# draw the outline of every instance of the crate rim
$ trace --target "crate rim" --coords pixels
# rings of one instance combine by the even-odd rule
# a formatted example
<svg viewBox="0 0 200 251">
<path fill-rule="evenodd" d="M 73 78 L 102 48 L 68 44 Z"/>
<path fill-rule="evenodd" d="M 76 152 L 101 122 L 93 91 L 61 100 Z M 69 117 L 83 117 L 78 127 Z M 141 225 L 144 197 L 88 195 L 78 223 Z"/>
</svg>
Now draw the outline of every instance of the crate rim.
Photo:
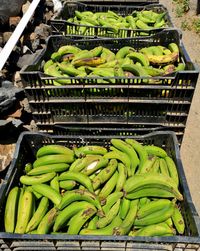
<svg viewBox="0 0 200 251">
<path fill-rule="evenodd" d="M 21 239 L 21 241 L 25 242 L 25 240 L 35 241 L 38 240 L 45 240 L 45 242 L 52 241 L 52 240 L 63 241 L 98 241 L 117 242 L 124 241 L 132 243 L 142 242 L 143 243 L 155 243 L 153 244 L 160 243 L 164 244 L 167 243 L 172 243 L 170 244 L 177 243 L 196 244 L 200 244 L 200 237 L 177 236 L 163 237 L 144 237 L 116 236 L 105 236 L 101 235 L 97 236 L 93 235 L 68 235 L 62 234 L 58 235 L 48 234 L 43 235 L 37 234 L 15 234 L 0 232 L 0 240 L 5 239 L 10 240 L 8 239 L 16 240 L 18 243 Z"/>
</svg>

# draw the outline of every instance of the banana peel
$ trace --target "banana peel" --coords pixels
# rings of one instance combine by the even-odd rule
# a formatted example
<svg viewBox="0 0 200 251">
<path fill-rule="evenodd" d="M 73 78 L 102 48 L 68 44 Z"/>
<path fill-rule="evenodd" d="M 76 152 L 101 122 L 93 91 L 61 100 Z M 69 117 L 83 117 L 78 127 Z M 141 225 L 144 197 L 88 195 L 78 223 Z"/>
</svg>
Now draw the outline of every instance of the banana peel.
<svg viewBox="0 0 200 251">
<path fill-rule="evenodd" d="M 179 53 L 178 52 L 174 52 L 168 55 L 163 55 L 159 56 L 155 55 L 151 55 L 147 54 L 148 59 L 151 64 L 156 65 L 170 64 L 175 62 L 177 61 L 179 57 Z"/>
<path fill-rule="evenodd" d="M 74 61 L 73 64 L 75 67 L 86 66 L 92 66 L 92 67 L 100 65 L 104 63 L 105 63 L 105 59 L 104 59 L 100 57 L 93 57 L 91 58 L 87 58 L 79 59 Z"/>
</svg>

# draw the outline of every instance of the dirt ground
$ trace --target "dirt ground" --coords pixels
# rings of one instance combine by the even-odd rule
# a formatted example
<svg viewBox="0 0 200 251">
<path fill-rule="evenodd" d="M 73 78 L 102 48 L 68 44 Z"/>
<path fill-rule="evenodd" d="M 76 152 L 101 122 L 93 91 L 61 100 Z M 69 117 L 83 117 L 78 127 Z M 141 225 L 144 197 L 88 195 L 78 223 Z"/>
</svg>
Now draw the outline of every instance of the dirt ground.
<svg viewBox="0 0 200 251">
<path fill-rule="evenodd" d="M 181 148 L 181 156 L 187 180 L 190 190 L 194 204 L 200 216 L 200 153 L 200 93 L 200 78 L 199 78 L 194 95 L 189 115 L 187 122 L 185 134 Z M 196 34 L 194 31 L 188 30 L 182 31 L 183 35 L 183 42 L 189 55 L 193 62 L 197 63 L 200 67 L 200 34 Z M 167 7 L 175 27 L 181 29 L 181 26 L 184 21 L 191 22 L 190 19 L 196 16 L 196 12 L 197 0 L 190 0 L 190 9 L 188 13 L 182 17 L 178 18 L 176 16 L 176 6 L 172 0 L 168 1 L 164 0 L 160 0 L 160 3 Z"/>
</svg>

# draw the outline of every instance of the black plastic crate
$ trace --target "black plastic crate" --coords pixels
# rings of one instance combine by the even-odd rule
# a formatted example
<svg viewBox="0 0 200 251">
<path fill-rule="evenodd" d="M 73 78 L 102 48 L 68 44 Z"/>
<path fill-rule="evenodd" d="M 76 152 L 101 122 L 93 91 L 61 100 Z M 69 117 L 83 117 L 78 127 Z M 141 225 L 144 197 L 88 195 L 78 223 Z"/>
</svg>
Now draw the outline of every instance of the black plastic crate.
<svg viewBox="0 0 200 251">
<path fill-rule="evenodd" d="M 174 133 L 169 131 L 164 132 L 155 132 L 142 136 L 119 136 L 116 138 L 132 138 L 136 139 L 144 144 L 154 144 L 163 147 L 174 160 L 177 166 L 180 180 L 180 185 L 179 189 L 185 198 L 179 205 L 183 213 L 186 224 L 186 229 L 185 234 L 181 236 L 163 237 L 144 237 L 112 236 L 89 236 L 67 235 L 30 235 L 10 234 L 3 232 L 3 221 L 0 222 L 0 248 L 3 250 L 73 250 L 91 250 L 98 251 L 103 250 L 107 251 L 114 250 L 126 251 L 135 250 L 144 250 L 148 251 L 153 250 L 165 250 L 180 251 L 193 250 L 197 251 L 200 247 L 200 223 L 198 215 L 193 204 L 185 176 L 180 157 L 178 143 Z M 11 188 L 19 183 L 19 178 L 26 163 L 34 160 L 36 151 L 42 146 L 46 144 L 61 144 L 70 147 L 75 144 L 78 146 L 90 144 L 102 145 L 106 147 L 110 146 L 110 141 L 113 136 L 77 136 L 51 136 L 46 134 L 30 133 L 25 132 L 20 136 L 16 146 L 16 149 L 13 160 L 9 168 L 5 178 L 5 182 L 0 192 L 0 216 L 3 220 L 3 215 L 6 197 Z"/>
<path fill-rule="evenodd" d="M 35 61 L 33 64 L 26 67 L 21 71 L 21 76 L 32 111 L 37 122 L 44 123 L 59 123 L 63 122 L 70 123 L 82 123 L 86 124 L 97 123 L 119 123 L 123 124 L 140 123 L 160 123 L 168 126 L 170 123 L 175 124 L 185 125 L 196 85 L 199 72 L 195 65 L 191 61 L 180 39 L 180 34 L 177 30 L 169 29 L 147 38 L 142 37 L 138 38 L 116 39 L 73 40 L 63 36 L 51 36 L 48 40 L 47 47 Z M 150 78 L 151 84 L 146 84 L 146 77 L 123 78 L 113 77 L 117 84 L 97 84 L 97 80 L 102 82 L 103 78 L 84 78 L 70 77 L 71 84 L 60 86 L 53 86 L 52 81 L 59 78 L 47 76 L 41 72 L 43 61 L 49 59 L 52 52 L 56 51 L 60 46 L 68 44 L 73 44 L 83 49 L 91 49 L 99 45 L 105 46 L 115 52 L 121 47 L 126 46 L 132 46 L 137 49 L 153 45 L 161 45 L 166 46 L 172 42 L 178 43 L 180 50 L 180 60 L 186 63 L 186 70 L 182 71 L 166 76 Z"/>
<path fill-rule="evenodd" d="M 49 123 L 62 123 L 75 124 L 73 123 L 84 124 L 131 124 L 135 123 L 146 124 L 155 123 L 164 125 L 165 126 L 176 124 L 185 125 L 187 120 L 188 115 L 190 106 L 187 101 L 184 101 L 176 103 L 175 101 L 163 101 L 144 100 L 134 101 L 136 100 L 120 101 L 116 102 L 116 100 L 106 101 L 107 102 L 99 101 L 100 102 L 92 101 L 86 101 L 73 100 L 75 101 L 65 102 L 58 101 L 55 103 L 50 101 L 50 102 L 42 104 L 42 102 L 35 103 L 31 103 L 31 106 L 34 119 L 38 122 L 43 121 Z"/>
<path fill-rule="evenodd" d="M 153 35 L 165 28 L 152 28 L 151 30 L 131 29 L 119 29 L 118 33 L 109 32 L 108 28 L 100 26 L 89 26 L 76 24 L 66 20 L 75 16 L 75 11 L 77 10 L 81 12 L 85 11 L 100 12 L 106 12 L 109 10 L 113 11 L 119 15 L 124 16 L 131 15 L 133 11 L 151 10 L 158 13 L 166 12 L 165 20 L 166 24 L 166 27 L 173 27 L 169 14 L 167 10 L 164 6 L 160 4 L 134 5 L 133 6 L 134 2 L 130 3 L 133 5 L 120 5 L 117 1 L 114 5 L 113 2 L 109 4 L 104 4 L 105 2 L 98 4 L 94 3 L 92 4 L 77 2 L 66 2 L 60 12 L 50 20 L 50 26 L 51 24 L 53 34 L 72 35 L 80 35 L 84 36 L 79 30 L 80 27 L 87 27 L 87 36 L 100 37 L 120 37 L 122 38 L 140 36 L 145 35 Z"/>
</svg>

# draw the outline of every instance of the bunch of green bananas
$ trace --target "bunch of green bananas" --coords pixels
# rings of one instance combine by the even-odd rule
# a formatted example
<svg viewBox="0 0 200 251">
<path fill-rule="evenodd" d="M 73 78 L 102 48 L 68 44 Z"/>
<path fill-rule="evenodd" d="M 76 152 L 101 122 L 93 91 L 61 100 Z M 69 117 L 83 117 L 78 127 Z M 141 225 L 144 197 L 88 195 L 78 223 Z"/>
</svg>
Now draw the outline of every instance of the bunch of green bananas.
<svg viewBox="0 0 200 251">
<path fill-rule="evenodd" d="M 118 50 L 116 54 L 107 48 L 100 46 L 94 48 L 90 50 L 82 50 L 76 46 L 68 45 L 60 47 L 58 50 L 51 55 L 51 59 L 46 62 L 43 67 L 44 73 L 56 77 L 78 77 L 83 78 L 85 77 L 96 78 L 100 77 L 105 79 L 98 79 L 96 83 L 116 83 L 116 79 L 113 77 L 129 78 L 133 78 L 134 76 L 147 77 L 163 76 L 181 70 L 185 70 L 185 63 L 180 63 L 179 54 L 179 47 L 174 43 L 170 43 L 168 47 L 160 46 L 152 46 L 140 49 L 138 52 L 133 47 L 125 46 Z M 71 84 L 71 79 L 59 79 L 52 82 L 55 85 Z M 151 83 L 155 80 L 146 79 L 144 83 Z"/>
<path fill-rule="evenodd" d="M 98 26 L 106 28 L 107 33 L 111 33 L 118 34 L 120 29 L 129 29 L 133 30 L 138 29 L 148 30 L 158 28 L 162 28 L 166 26 L 166 19 L 165 21 L 166 12 L 158 13 L 154 11 L 150 10 L 135 11 L 130 15 L 126 16 L 122 16 L 110 10 L 106 12 L 98 12 L 94 13 L 90 11 L 85 11 L 81 12 L 79 11 L 75 11 L 75 16 L 67 20 L 68 22 L 73 23 L 80 25 L 82 25 L 78 27 L 78 33 L 82 35 L 91 35 L 87 26 Z"/>
<path fill-rule="evenodd" d="M 38 150 L 33 164 L 29 163 L 25 166 L 25 175 L 20 177 L 20 183 L 24 186 L 12 188 L 8 195 L 5 208 L 4 223 L 6 232 L 24 234 L 46 234 L 50 233 L 55 234 L 63 233 L 68 234 L 93 235 L 120 235 L 143 236 L 169 236 L 177 234 L 184 234 L 185 226 L 183 217 L 176 202 L 184 199 L 178 189 L 179 179 L 175 163 L 167 154 L 165 150 L 155 145 L 143 145 L 134 139 L 112 139 L 109 149 L 102 146 L 88 145 L 70 149 L 60 145 L 45 145 Z"/>
</svg>

